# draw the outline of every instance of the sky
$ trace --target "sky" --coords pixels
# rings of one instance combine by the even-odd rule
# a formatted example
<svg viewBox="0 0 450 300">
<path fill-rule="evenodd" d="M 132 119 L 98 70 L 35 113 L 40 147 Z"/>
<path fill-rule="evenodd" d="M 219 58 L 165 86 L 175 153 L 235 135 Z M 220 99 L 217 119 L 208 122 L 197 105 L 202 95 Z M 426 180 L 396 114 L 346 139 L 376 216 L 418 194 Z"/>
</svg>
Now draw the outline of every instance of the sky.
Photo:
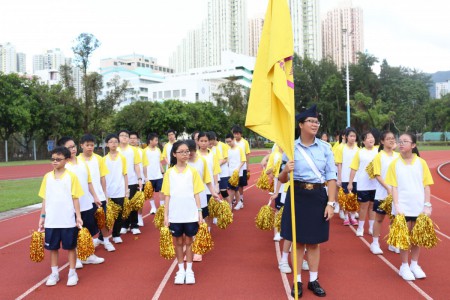
<svg viewBox="0 0 450 300">
<path fill-rule="evenodd" d="M 156 58 L 160 64 L 168 65 L 170 55 L 185 36 L 188 31 L 198 27 L 206 16 L 207 10 L 207 0 L 129 0 L 125 1 L 109 0 L 24 0 L 20 1 L 2 1 L 0 23 L 0 43 L 9 42 L 16 46 L 16 51 L 27 53 L 27 71 L 32 72 L 32 55 L 43 53 L 47 49 L 60 48 L 68 58 L 73 56 L 71 48 L 77 36 L 83 32 L 93 33 L 101 43 L 100 48 L 95 51 L 92 60 L 91 69 L 99 68 L 99 59 L 134 53 L 142 54 Z M 353 5 L 363 8 L 365 50 L 380 60 L 386 59 L 391 66 L 403 66 L 429 73 L 450 70 L 450 46 L 449 21 L 450 2 L 443 0 L 397 0 L 353 0 Z M 247 0 L 249 17 L 264 15 L 268 0 Z M 337 6 L 339 0 L 320 0 L 321 16 L 328 10 Z"/>
</svg>

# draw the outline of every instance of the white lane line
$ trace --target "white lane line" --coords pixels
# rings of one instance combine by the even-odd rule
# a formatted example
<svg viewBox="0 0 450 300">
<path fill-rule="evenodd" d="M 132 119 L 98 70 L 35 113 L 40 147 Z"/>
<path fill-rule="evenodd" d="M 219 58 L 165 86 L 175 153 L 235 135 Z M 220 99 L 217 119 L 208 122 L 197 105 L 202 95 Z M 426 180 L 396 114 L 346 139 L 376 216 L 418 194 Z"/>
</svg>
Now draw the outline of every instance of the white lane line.
<svg viewBox="0 0 450 300">
<path fill-rule="evenodd" d="M 436 229 L 435 230 L 435 231 L 446 238 L 450 240 L 450 236 L 447 235 Z"/>
<path fill-rule="evenodd" d="M 432 195 L 430 196 L 438 200 L 447 205 L 450 205 L 450 202 L 444 200 L 434 195 Z"/>
<path fill-rule="evenodd" d="M 152 300 L 158 300 L 165 287 L 174 269 L 177 265 L 177 260 L 175 259 L 169 268 L 160 284 L 157 289 L 155 293 L 152 298 Z"/>
<path fill-rule="evenodd" d="M 426 299 L 430 300 L 434 299 L 430 296 L 424 291 L 419 287 L 411 281 L 405 281 L 422 296 Z M 397 274 L 398 274 L 399 270 L 389 261 L 382 255 L 375 255 L 381 260 L 388 266 Z M 370 250 L 370 244 L 362 237 L 360 237 L 360 239 Z M 353 228 L 353 226 L 349 226 L 352 231 L 356 234 L 356 229 Z"/>
<path fill-rule="evenodd" d="M 1 247 L 0 246 L 0 250 L 1 250 L 8 247 L 20 242 L 24 240 L 26 240 L 30 238 L 31 236 L 32 235 L 27 235 L 29 236 L 24 237 L 13 242 L 7 244 Z"/>
<path fill-rule="evenodd" d="M 23 299 L 35 290 L 45 283 L 48 277 L 48 276 L 42 280 L 29 289 L 18 297 L 17 296 L 16 300 L 20 300 Z M 59 268 L 58 271 L 61 271 L 69 266 L 69 263 L 66 263 L 66 264 Z"/>
<path fill-rule="evenodd" d="M 450 182 L 450 178 L 446 177 L 441 171 L 441 168 L 446 165 L 449 164 L 450 164 L 450 162 L 446 162 L 441 164 L 437 167 L 437 171 L 440 176 L 447 181 Z"/>
<path fill-rule="evenodd" d="M 291 294 L 291 288 L 286 274 L 280 271 L 280 273 L 285 291 L 288 299 L 292 299 Z M 278 264 L 280 263 L 281 259 L 281 254 L 279 242 L 275 242 L 274 244 L 275 244 L 276 255 Z"/>
<path fill-rule="evenodd" d="M 24 216 L 34 213 L 42 211 L 41 210 L 40 208 L 34 211 L 28 212 L 22 214 L 7 218 L 0 220 L 0 223 L 11 220 Z"/>
</svg>

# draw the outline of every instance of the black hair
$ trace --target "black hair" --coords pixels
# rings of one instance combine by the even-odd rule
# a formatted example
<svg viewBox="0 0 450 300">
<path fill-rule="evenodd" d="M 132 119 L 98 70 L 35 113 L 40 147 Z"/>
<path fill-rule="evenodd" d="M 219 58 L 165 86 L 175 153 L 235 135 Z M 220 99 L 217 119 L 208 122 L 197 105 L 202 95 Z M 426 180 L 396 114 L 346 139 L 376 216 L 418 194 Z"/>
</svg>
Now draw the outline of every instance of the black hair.
<svg viewBox="0 0 450 300">
<path fill-rule="evenodd" d="M 148 143 L 152 140 L 156 138 L 158 138 L 158 134 L 153 132 L 151 133 L 149 133 L 147 137 L 147 143 Z"/>
<path fill-rule="evenodd" d="M 166 132 L 166 136 L 167 135 L 170 133 L 174 133 L 175 137 L 177 137 L 177 132 L 176 131 L 172 129 L 168 129 Z"/>
<path fill-rule="evenodd" d="M 229 138 L 233 140 L 234 140 L 234 138 L 233 134 L 230 133 L 226 135 L 225 139 Z"/>
<path fill-rule="evenodd" d="M 71 153 L 70 152 L 66 147 L 62 146 L 56 146 L 51 152 L 50 151 L 51 155 L 56 154 L 60 154 L 62 155 L 67 159 L 71 157 Z"/>
<path fill-rule="evenodd" d="M 130 135 L 130 132 L 128 130 L 122 129 L 123 130 L 119 130 L 117 134 L 117 136 L 120 136 L 121 133 L 125 133 L 129 135 Z"/>
<path fill-rule="evenodd" d="M 129 136 L 134 135 L 139 139 L 140 139 L 140 138 L 139 134 L 135 131 L 130 131 L 129 134 Z"/>
<path fill-rule="evenodd" d="M 200 132 L 197 130 L 195 130 L 191 135 L 191 139 L 195 141 L 195 135 Z"/>
<path fill-rule="evenodd" d="M 75 143 L 75 141 L 72 137 L 68 136 L 64 136 L 60 138 L 57 142 L 57 146 L 63 146 L 63 148 L 65 144 L 69 141 L 74 141 Z"/>
<path fill-rule="evenodd" d="M 91 142 L 95 143 L 95 136 L 94 136 L 91 134 L 86 134 L 82 136 L 80 140 L 80 144 L 82 144 L 86 142 Z"/>
<path fill-rule="evenodd" d="M 108 134 L 105 139 L 105 143 L 108 143 L 110 139 L 114 138 L 118 140 L 116 141 L 119 141 L 119 138 L 117 134 L 111 133 L 113 134 Z"/>
<path fill-rule="evenodd" d="M 324 134 L 327 136 L 327 143 L 329 139 L 329 137 L 327 132 L 323 132 L 321 133 L 319 138 L 321 139 Z"/>
<path fill-rule="evenodd" d="M 413 144 L 416 144 L 416 145 L 413 149 L 412 148 L 412 153 L 414 153 L 418 156 L 420 157 L 419 151 L 417 147 L 416 141 L 417 143 L 417 140 L 416 135 L 410 132 L 405 132 L 402 134 L 400 135 L 408 135 L 411 139 Z"/>
<path fill-rule="evenodd" d="M 365 141 L 368 135 L 371 134 L 374 138 L 374 134 L 370 131 L 365 131 L 361 136 L 361 141 Z M 365 147 L 366 146 L 362 143 L 361 142 L 361 147 Z"/>
<path fill-rule="evenodd" d="M 214 131 L 210 131 L 208 133 L 211 141 L 212 140 L 217 140 L 217 136 L 215 132 Z"/>
<path fill-rule="evenodd" d="M 372 128 L 370 131 L 372 134 L 375 140 L 375 144 L 373 145 L 380 145 L 380 131 L 376 128 Z"/>
<path fill-rule="evenodd" d="M 191 139 L 187 140 L 185 140 L 186 143 L 190 152 L 194 152 L 197 151 L 197 147 L 195 141 Z"/>
<path fill-rule="evenodd" d="M 382 150 L 384 150 L 384 142 L 388 134 L 393 134 L 395 136 L 393 132 L 389 130 L 386 130 L 384 131 L 380 134 L 380 145 L 378 149 L 378 153 L 379 152 Z M 381 143 L 382 140 L 383 143 Z"/>
<path fill-rule="evenodd" d="M 189 147 L 187 143 L 184 141 L 177 141 L 173 144 L 172 149 L 170 155 L 170 167 L 172 167 L 177 164 L 177 159 L 174 155 L 177 151 L 180 146 L 183 145 L 187 145 L 185 146 Z"/>
<path fill-rule="evenodd" d="M 341 135 L 341 131 L 340 130 L 336 130 L 334 133 L 334 137 L 339 136 Z"/>
<path fill-rule="evenodd" d="M 210 140 L 210 136 L 209 136 L 208 132 L 206 132 L 200 131 L 197 138 L 198 140 L 202 137 L 207 137 L 208 141 Z"/>
<path fill-rule="evenodd" d="M 232 133 L 235 134 L 233 133 L 238 133 L 242 134 L 243 132 L 242 128 L 238 125 L 234 125 L 231 130 Z"/>
<path fill-rule="evenodd" d="M 345 130 L 341 130 L 339 136 L 339 143 L 342 143 L 343 139 L 343 136 L 345 136 Z"/>
</svg>

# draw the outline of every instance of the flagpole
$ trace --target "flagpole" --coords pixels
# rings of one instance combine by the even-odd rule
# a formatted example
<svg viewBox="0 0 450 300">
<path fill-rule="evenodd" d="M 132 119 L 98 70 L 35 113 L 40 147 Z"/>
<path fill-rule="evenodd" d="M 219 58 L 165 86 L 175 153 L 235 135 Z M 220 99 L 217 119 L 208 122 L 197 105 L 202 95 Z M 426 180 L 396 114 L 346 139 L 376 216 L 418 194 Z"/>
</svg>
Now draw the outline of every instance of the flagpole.
<svg viewBox="0 0 450 300">
<path fill-rule="evenodd" d="M 294 178 L 293 171 L 290 171 L 290 196 L 291 204 L 292 236 L 292 259 L 293 263 L 294 289 L 294 296 L 296 300 L 298 299 L 298 293 L 297 276 L 298 272 L 297 263 L 297 251 L 296 230 L 296 219 L 295 215 L 294 188 Z"/>
</svg>

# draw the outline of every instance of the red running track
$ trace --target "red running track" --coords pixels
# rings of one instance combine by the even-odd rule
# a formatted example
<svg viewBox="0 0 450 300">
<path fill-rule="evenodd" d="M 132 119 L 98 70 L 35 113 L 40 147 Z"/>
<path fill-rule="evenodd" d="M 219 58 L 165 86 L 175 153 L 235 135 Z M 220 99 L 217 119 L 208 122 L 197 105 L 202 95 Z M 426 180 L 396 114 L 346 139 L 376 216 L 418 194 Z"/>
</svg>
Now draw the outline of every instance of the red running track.
<svg viewBox="0 0 450 300">
<path fill-rule="evenodd" d="M 277 268 L 276 244 L 272 240 L 273 233 L 260 231 L 254 226 L 254 218 L 260 207 L 267 202 L 268 196 L 250 184 L 245 194 L 245 209 L 234 213 L 235 219 L 228 229 L 222 231 L 215 226 L 212 231 L 216 249 L 204 256 L 203 262 L 193 264 L 197 282 L 194 286 L 175 286 L 173 282 L 174 272 L 170 268 L 173 262 L 162 259 L 159 255 L 158 242 L 159 234 L 150 222 L 154 216 L 146 217 L 146 226 L 142 228 L 142 234 L 136 238 L 130 234 L 124 235 L 124 244 L 116 246 L 117 252 L 109 253 L 99 246 L 96 254 L 107 259 L 103 265 L 89 265 L 78 271 L 80 279 L 78 286 L 70 288 L 65 285 L 67 278 L 67 267 L 60 272 L 61 280 L 56 287 L 45 287 L 45 280 L 50 271 L 48 257 L 41 263 L 32 263 L 29 259 L 29 234 L 39 221 L 37 212 L 0 222 L 0 254 L 2 266 L 0 273 L 1 290 L 0 299 L 15 299 L 40 282 L 44 283 L 31 291 L 27 299 L 95 298 L 100 299 L 151 299 L 158 295 L 160 299 L 172 299 L 182 297 L 186 299 L 280 299 L 287 298 L 281 275 Z M 433 219 L 440 227 L 440 245 L 434 249 L 422 251 L 420 263 L 429 278 L 409 284 L 402 280 L 392 268 L 398 268 L 400 264 L 399 256 L 388 251 L 386 244 L 382 241 L 383 256 L 373 256 L 364 242 L 371 242 L 371 237 L 357 238 L 351 228 L 342 226 L 339 217 L 332 220 L 330 241 L 321 245 L 320 282 L 327 292 L 327 299 L 361 298 L 370 299 L 386 298 L 391 299 L 445 299 L 450 292 L 450 287 L 447 282 L 450 263 L 446 257 L 450 249 L 450 224 L 447 217 L 450 211 L 449 198 L 446 194 L 433 197 Z M 446 188 L 437 180 L 434 163 L 432 158 L 430 164 L 436 184 L 432 188 L 432 194 Z M 260 170 L 258 165 L 251 165 L 252 177 L 249 183 L 253 184 Z M 63 251 L 60 257 L 60 267 L 68 260 Z M 310 291 L 304 290 L 304 298 L 315 299 Z M 293 277 L 288 276 L 288 294 Z M 303 270 L 302 276 L 306 281 L 309 274 Z M 384 225 L 383 235 L 387 234 L 387 220 Z M 143 212 L 149 213 L 148 202 Z M 164 286 L 165 275 L 168 279 Z"/>
</svg>

